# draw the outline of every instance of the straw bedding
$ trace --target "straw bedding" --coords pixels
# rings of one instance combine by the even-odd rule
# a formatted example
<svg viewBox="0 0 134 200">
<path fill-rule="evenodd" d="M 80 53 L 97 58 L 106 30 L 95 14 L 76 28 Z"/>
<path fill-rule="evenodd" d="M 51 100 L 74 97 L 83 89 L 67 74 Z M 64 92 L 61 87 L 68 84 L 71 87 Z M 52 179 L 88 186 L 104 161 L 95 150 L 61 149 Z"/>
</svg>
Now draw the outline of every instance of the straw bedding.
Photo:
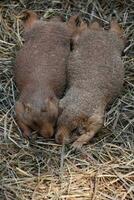
<svg viewBox="0 0 134 200">
<path fill-rule="evenodd" d="M 30 1 L 26 0 L 4 0 L 0 2 L 0 95 L 0 200 L 46 200 L 50 199 L 57 200 L 91 200 L 130 200 L 134 199 L 134 39 L 134 1 L 130 0 L 124 1 L 118 0 L 112 1 L 100 0 L 69 0 L 65 1 L 55 0 L 51 1 L 47 0 Z M 124 29 L 124 33 L 128 40 L 122 57 L 125 65 L 125 76 L 124 87 L 121 96 L 116 99 L 109 107 L 106 114 L 104 127 L 89 144 L 85 146 L 79 151 L 73 151 L 70 146 L 62 147 L 56 144 L 53 140 L 47 141 L 40 137 L 35 136 L 33 140 L 29 142 L 24 140 L 18 127 L 15 121 L 14 105 L 18 92 L 14 82 L 13 71 L 14 60 L 16 51 L 23 45 L 22 31 L 23 31 L 21 19 L 23 10 L 31 9 L 37 12 L 44 20 L 54 15 L 62 15 L 66 21 L 69 16 L 78 13 L 88 22 L 95 18 L 99 19 L 105 27 L 109 26 L 109 22 L 113 13 L 114 13 Z"/>
</svg>

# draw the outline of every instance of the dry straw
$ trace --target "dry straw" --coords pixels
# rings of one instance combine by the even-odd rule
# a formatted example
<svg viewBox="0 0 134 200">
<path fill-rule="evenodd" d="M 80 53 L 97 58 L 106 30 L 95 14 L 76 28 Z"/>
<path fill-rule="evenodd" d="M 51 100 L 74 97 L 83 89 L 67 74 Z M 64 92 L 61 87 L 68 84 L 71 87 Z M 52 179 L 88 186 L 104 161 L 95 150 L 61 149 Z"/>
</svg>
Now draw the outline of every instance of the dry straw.
<svg viewBox="0 0 134 200">
<path fill-rule="evenodd" d="M 77 200 L 130 200 L 134 199 L 134 39 L 134 0 L 118 0 L 112 1 L 108 0 L 71 0 L 64 1 L 56 0 L 51 1 L 49 0 L 4 0 L 0 2 L 0 95 L 0 200 L 46 200 L 50 199 L 55 200 Z M 79 12 L 82 17 L 87 21 L 97 18 L 106 26 L 108 26 L 113 12 L 124 29 L 125 35 L 128 39 L 128 43 L 124 51 L 123 58 L 125 66 L 125 77 L 124 88 L 120 97 L 111 105 L 106 114 L 105 127 L 93 140 L 89 145 L 83 147 L 81 151 L 74 152 L 68 147 L 62 147 L 56 144 L 52 141 L 46 142 L 42 137 L 37 137 L 32 141 L 28 142 L 23 139 L 14 119 L 14 104 L 18 93 L 15 85 L 12 71 L 14 63 L 15 53 L 23 43 L 21 19 L 22 13 L 25 9 L 33 9 L 44 19 L 56 14 L 64 16 L 65 21 L 71 15 Z"/>
</svg>

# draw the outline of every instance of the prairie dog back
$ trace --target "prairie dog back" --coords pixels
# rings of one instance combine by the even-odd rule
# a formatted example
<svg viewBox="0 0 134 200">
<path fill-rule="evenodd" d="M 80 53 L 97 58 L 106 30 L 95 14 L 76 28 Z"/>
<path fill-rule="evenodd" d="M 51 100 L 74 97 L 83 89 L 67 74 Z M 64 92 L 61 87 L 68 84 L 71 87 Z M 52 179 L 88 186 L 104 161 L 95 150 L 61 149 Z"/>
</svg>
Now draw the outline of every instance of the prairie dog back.
<svg viewBox="0 0 134 200">
<path fill-rule="evenodd" d="M 73 144 L 74 147 L 80 147 L 88 142 L 103 125 L 103 120 L 105 109 L 107 105 L 114 97 L 118 95 L 122 87 L 123 83 L 124 73 L 124 69 L 123 64 L 121 60 L 121 52 L 124 46 L 123 40 L 119 37 L 122 33 L 117 22 L 111 22 L 111 29 L 108 31 L 102 29 L 97 22 L 93 22 L 91 26 L 83 31 L 80 35 L 76 41 L 74 38 L 74 49 L 69 59 L 68 72 L 68 88 L 65 96 L 60 102 L 60 106 L 62 107 L 63 111 L 58 121 L 58 128 L 56 136 L 56 141 L 60 143 L 69 143 L 71 135 L 74 130 L 79 129 L 83 130 L 83 134 L 79 137 L 77 139 Z M 114 29 L 115 25 L 117 27 Z"/>
<path fill-rule="evenodd" d="M 98 94 L 102 93 L 103 96 L 108 95 L 112 96 L 118 94 L 121 88 L 123 82 L 124 74 L 124 69 L 123 64 L 121 58 L 121 52 L 123 48 L 123 42 L 119 39 L 117 37 L 114 32 L 100 30 L 98 31 L 87 29 L 81 36 L 72 53 L 69 60 L 68 73 L 69 87 L 74 86 L 78 88 L 82 88 L 91 93 L 92 91 L 97 94 L 95 99 L 99 98 Z"/>
<path fill-rule="evenodd" d="M 36 22 L 36 23 L 32 29 L 25 33 L 25 41 L 24 45 L 17 55 L 16 62 L 17 67 L 15 67 L 16 81 L 21 90 L 22 89 L 26 82 L 30 82 L 36 79 L 35 84 L 39 82 L 44 82 L 44 80 L 51 84 L 49 86 L 53 87 L 58 97 L 62 97 L 66 79 L 65 78 L 65 70 L 70 50 L 69 41 L 69 33 L 67 30 L 66 25 L 61 22 L 46 22 L 38 21 L 40 22 Z"/>
</svg>

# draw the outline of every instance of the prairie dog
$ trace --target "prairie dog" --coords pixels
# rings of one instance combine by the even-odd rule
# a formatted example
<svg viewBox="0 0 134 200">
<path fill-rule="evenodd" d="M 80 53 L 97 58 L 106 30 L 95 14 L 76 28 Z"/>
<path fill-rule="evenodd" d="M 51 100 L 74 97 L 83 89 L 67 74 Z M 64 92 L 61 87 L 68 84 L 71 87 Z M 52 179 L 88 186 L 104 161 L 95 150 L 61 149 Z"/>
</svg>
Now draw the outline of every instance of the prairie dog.
<svg viewBox="0 0 134 200">
<path fill-rule="evenodd" d="M 71 33 L 66 23 L 63 22 L 56 18 L 48 21 L 44 21 L 38 20 L 37 14 L 32 11 L 27 11 L 27 17 L 24 24 L 24 34 L 25 42 L 23 46 L 17 54 L 16 59 L 16 64 L 14 68 L 14 72 L 17 86 L 20 92 L 20 95 L 15 108 L 16 112 L 17 122 L 21 129 L 23 133 L 24 137 L 29 138 L 32 130 L 38 130 L 41 135 L 46 138 L 53 136 L 54 131 L 54 127 L 58 116 L 59 110 L 59 100 L 63 95 L 65 87 L 66 79 L 66 67 L 70 50 L 70 35 Z"/>
<path fill-rule="evenodd" d="M 75 148 L 79 148 L 90 140 L 103 125 L 103 120 L 106 106 L 110 101 L 120 93 L 123 83 L 124 73 L 124 69 L 123 64 L 121 58 L 121 53 L 124 47 L 124 42 L 122 37 L 123 33 L 117 22 L 114 19 L 111 23 L 111 27 L 110 30 L 103 30 L 99 23 L 95 22 L 90 25 L 89 28 L 83 23 L 77 29 L 77 34 L 73 36 L 74 45 L 74 49 L 70 56 L 69 60 L 68 71 L 68 87 L 65 95 L 60 102 L 60 106 L 63 110 L 58 120 L 57 125 L 57 132 L 55 138 L 58 143 L 70 143 L 73 131 L 82 129 L 81 135 L 74 141 L 73 145 Z"/>
</svg>

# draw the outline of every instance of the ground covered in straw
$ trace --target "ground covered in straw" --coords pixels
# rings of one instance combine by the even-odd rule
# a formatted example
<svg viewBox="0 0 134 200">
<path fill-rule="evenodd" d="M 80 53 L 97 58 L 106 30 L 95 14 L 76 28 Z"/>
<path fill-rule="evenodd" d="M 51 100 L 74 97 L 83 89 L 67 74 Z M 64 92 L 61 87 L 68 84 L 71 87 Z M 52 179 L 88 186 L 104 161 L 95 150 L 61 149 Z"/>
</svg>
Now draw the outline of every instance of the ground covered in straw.
<svg viewBox="0 0 134 200">
<path fill-rule="evenodd" d="M 101 0 L 71 0 L 64 1 L 56 0 L 17 0 L 4 0 L 0 2 L 0 95 L 0 200 L 46 200 L 50 199 L 57 200 L 77 200 L 130 200 L 134 199 L 134 50 L 134 0 L 117 0 L 113 1 Z M 12 71 L 14 63 L 15 53 L 21 46 L 23 41 L 21 19 L 22 11 L 26 9 L 33 9 L 44 19 L 56 14 L 61 14 L 65 20 L 71 15 L 79 12 L 82 17 L 88 22 L 95 17 L 101 20 L 106 27 L 114 12 L 125 31 L 125 35 L 128 39 L 128 43 L 124 51 L 123 58 L 125 66 L 125 78 L 124 87 L 121 96 L 111 105 L 106 114 L 105 127 L 91 142 L 80 151 L 74 152 L 68 147 L 63 148 L 52 141 L 46 142 L 43 138 L 38 137 L 29 143 L 22 138 L 19 129 L 16 124 L 14 117 L 14 104 L 17 97 L 17 90 L 15 85 Z"/>
</svg>

